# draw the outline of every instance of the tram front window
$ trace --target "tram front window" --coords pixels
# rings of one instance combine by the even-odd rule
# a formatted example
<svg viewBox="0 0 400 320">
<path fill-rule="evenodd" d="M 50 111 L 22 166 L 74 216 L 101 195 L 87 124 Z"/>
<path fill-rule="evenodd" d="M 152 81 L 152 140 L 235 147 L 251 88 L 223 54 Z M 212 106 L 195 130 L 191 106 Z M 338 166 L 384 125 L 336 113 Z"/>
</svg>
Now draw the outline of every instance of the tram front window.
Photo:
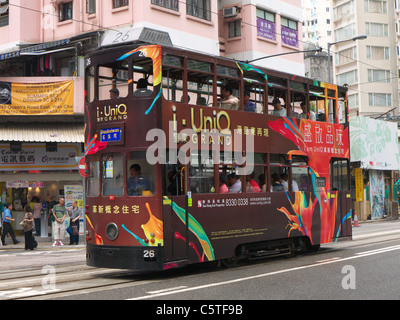
<svg viewBox="0 0 400 320">
<path fill-rule="evenodd" d="M 107 196 L 111 195 L 118 196 L 123 196 L 124 192 L 123 179 L 123 166 L 122 155 L 117 153 L 111 153 L 102 155 L 102 192 L 103 196 Z"/>
<path fill-rule="evenodd" d="M 127 156 L 127 192 L 129 196 L 152 196 L 155 191 L 155 173 L 154 166 L 147 163 L 146 156 L 146 152 L 129 152 Z"/>
</svg>

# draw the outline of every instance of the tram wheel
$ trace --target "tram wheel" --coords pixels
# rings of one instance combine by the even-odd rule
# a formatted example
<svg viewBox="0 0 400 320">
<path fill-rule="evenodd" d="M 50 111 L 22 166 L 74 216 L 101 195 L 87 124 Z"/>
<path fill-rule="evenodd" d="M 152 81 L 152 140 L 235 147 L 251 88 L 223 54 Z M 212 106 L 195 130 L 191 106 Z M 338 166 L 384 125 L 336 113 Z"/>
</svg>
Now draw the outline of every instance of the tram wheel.
<svg viewBox="0 0 400 320">
<path fill-rule="evenodd" d="M 239 260 L 239 258 L 235 256 L 227 259 L 223 259 L 219 260 L 220 264 L 220 266 L 227 268 L 231 268 L 236 266 Z"/>
</svg>

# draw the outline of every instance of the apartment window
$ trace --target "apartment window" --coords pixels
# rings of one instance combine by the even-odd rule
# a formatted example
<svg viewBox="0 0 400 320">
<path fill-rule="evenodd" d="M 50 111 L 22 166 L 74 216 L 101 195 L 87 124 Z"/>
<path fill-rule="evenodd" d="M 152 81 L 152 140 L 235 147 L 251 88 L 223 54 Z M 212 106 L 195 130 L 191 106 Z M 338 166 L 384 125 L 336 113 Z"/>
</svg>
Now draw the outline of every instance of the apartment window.
<svg viewBox="0 0 400 320">
<path fill-rule="evenodd" d="M 347 2 L 333 9 L 333 12 L 334 20 L 336 20 L 340 19 L 349 14 L 354 13 L 354 0 Z"/>
<path fill-rule="evenodd" d="M 71 20 L 73 17 L 73 2 L 71 1 L 72 2 L 61 3 L 59 6 L 59 20 L 60 22 L 68 20 Z"/>
<path fill-rule="evenodd" d="M 348 98 L 348 103 L 350 108 L 354 108 L 359 106 L 359 95 L 357 94 L 352 94 L 354 95 L 349 95 Z"/>
<path fill-rule="evenodd" d="M 355 28 L 355 23 L 354 23 L 338 29 L 334 31 L 335 42 L 349 39 L 355 36 L 356 35 Z"/>
<path fill-rule="evenodd" d="M 189 15 L 210 21 L 211 20 L 210 1 L 211 0 L 187 0 L 187 6 L 186 4 L 187 14 Z"/>
<path fill-rule="evenodd" d="M 151 0 L 151 2 L 152 4 L 177 11 L 179 10 L 178 5 L 178 0 Z"/>
<path fill-rule="evenodd" d="M 390 60 L 389 47 L 384 47 L 370 46 L 366 46 L 366 51 L 367 59 L 380 60 Z"/>
<path fill-rule="evenodd" d="M 281 38 L 283 43 L 291 46 L 298 47 L 298 35 L 297 26 L 298 22 L 287 18 L 281 17 Z"/>
<path fill-rule="evenodd" d="M 240 37 L 241 35 L 241 20 L 234 20 L 236 21 L 229 22 L 229 38 Z"/>
<path fill-rule="evenodd" d="M 352 71 L 340 74 L 337 77 L 337 84 L 341 85 L 348 84 L 348 85 L 353 84 L 358 82 L 358 75 L 357 70 L 354 70 Z"/>
<path fill-rule="evenodd" d="M 368 69 L 368 82 L 382 82 L 390 83 L 390 70 L 384 70 Z"/>
<path fill-rule="evenodd" d="M 369 106 L 392 106 L 391 98 L 391 94 L 381 93 L 369 93 Z"/>
<path fill-rule="evenodd" d="M 267 11 L 266 10 L 258 9 L 257 7 L 257 36 L 258 36 L 272 40 L 276 40 L 276 35 L 275 18 L 275 14 Z"/>
<path fill-rule="evenodd" d="M 86 0 L 86 13 L 88 14 L 92 14 L 96 13 L 96 0 Z"/>
<path fill-rule="evenodd" d="M 343 50 L 337 53 L 336 54 L 336 64 L 342 64 L 354 61 L 356 58 L 357 60 L 357 52 L 356 47 L 351 47 L 351 48 Z"/>
<path fill-rule="evenodd" d="M 119 8 L 124 6 L 128 6 L 129 4 L 129 0 L 113 0 L 113 8 Z"/>
<path fill-rule="evenodd" d="M 365 12 L 374 13 L 378 13 L 387 14 L 388 12 L 387 0 L 364 0 L 364 4 Z"/>
<path fill-rule="evenodd" d="M 9 1 L 7 0 L 2 0 L 4 1 L 0 1 L 0 28 L 9 24 Z"/>
<path fill-rule="evenodd" d="M 378 36 L 382 37 L 384 36 L 388 36 L 388 24 L 373 23 L 367 22 L 365 23 L 366 33 L 366 34 L 370 36 Z"/>
</svg>

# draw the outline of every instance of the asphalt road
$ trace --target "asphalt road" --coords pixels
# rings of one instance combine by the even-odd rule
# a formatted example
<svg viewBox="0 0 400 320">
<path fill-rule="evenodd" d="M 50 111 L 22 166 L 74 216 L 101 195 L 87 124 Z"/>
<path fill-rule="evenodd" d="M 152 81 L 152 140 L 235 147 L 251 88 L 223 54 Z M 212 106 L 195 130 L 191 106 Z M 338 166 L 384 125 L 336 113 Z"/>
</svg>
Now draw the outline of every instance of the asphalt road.
<svg viewBox="0 0 400 320">
<path fill-rule="evenodd" d="M 149 274 L 140 274 L 124 270 L 95 269 L 85 266 L 85 248 L 46 248 L 32 252 L 27 252 L 9 249 L 0 251 L 0 262 L 4 271 L 0 275 L 0 299 L 24 299 L 125 300 L 150 301 L 154 312 L 164 314 L 170 312 L 185 317 L 184 313 L 195 315 L 237 314 L 240 310 L 235 309 L 241 302 L 271 300 L 346 300 L 399 299 L 400 289 L 400 274 L 397 269 L 400 264 L 400 221 L 384 221 L 386 222 L 366 223 L 357 228 L 353 228 L 354 240 L 324 245 L 317 253 L 300 255 L 289 258 L 278 258 L 242 263 L 236 267 L 227 269 L 217 268 L 215 264 L 196 265 L 181 269 Z M 54 267 L 54 287 L 47 288 L 43 284 L 44 278 L 48 276 L 43 270 L 43 266 Z M 172 300 L 177 309 L 168 309 Z M 216 307 L 220 302 L 226 306 Z"/>
</svg>

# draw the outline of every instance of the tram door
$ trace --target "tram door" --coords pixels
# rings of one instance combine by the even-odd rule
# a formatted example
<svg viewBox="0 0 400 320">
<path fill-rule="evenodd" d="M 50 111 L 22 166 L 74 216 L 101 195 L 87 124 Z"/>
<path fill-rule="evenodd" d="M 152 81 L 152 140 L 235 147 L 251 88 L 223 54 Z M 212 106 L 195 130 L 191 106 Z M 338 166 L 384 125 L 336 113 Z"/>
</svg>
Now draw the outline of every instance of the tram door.
<svg viewBox="0 0 400 320">
<path fill-rule="evenodd" d="M 164 245 L 164 258 L 165 262 L 181 260 L 187 259 L 187 255 L 189 242 L 186 238 L 188 234 L 188 225 L 187 221 L 188 217 L 185 213 L 186 192 L 186 182 L 185 167 L 180 165 L 169 165 L 167 164 L 162 166 L 163 184 L 163 213 Z"/>
<path fill-rule="evenodd" d="M 337 215 L 336 220 L 342 224 L 340 231 L 339 237 L 345 237 L 351 235 L 351 219 L 346 219 L 351 211 L 350 185 L 349 176 L 350 171 L 349 168 L 349 161 L 346 159 L 333 159 L 331 163 L 331 187 L 332 195 L 337 197 Z"/>
</svg>

